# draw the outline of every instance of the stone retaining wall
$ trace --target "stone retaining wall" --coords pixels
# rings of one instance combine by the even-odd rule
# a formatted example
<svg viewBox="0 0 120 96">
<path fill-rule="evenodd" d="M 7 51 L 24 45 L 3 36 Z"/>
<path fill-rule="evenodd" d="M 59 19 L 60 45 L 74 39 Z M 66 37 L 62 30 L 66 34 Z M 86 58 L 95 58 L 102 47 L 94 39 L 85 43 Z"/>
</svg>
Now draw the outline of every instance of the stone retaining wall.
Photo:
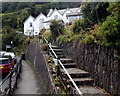
<svg viewBox="0 0 120 96">
<path fill-rule="evenodd" d="M 119 60 L 117 56 L 120 56 L 120 48 L 107 47 L 98 45 L 97 44 L 87 45 L 76 42 L 70 42 L 61 46 L 59 45 L 60 47 L 64 49 L 65 53 L 76 62 L 76 66 L 89 72 L 94 79 L 95 80 L 95 84 L 103 88 L 107 91 L 111 93 L 112 94 L 120 94 L 120 58 Z"/>
<path fill-rule="evenodd" d="M 40 45 L 35 43 L 30 43 L 27 48 L 27 50 L 25 56 L 28 61 L 32 64 L 33 64 L 33 68 L 34 66 L 40 78 L 40 81 L 42 78 L 42 81 L 48 92 L 49 93 L 50 93 L 52 89 L 52 85 L 49 75 L 48 69 L 46 65 L 46 63 L 40 48 Z"/>
</svg>

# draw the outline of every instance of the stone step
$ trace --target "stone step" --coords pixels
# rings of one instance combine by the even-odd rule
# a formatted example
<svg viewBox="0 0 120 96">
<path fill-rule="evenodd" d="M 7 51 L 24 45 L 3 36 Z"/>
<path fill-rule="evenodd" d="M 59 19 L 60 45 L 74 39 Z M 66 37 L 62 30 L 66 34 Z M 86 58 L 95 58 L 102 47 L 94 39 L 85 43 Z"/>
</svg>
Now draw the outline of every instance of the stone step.
<svg viewBox="0 0 120 96">
<path fill-rule="evenodd" d="M 97 87 L 94 86 L 80 86 L 79 89 L 84 96 L 111 96 L 106 92 L 103 89 L 100 89 L 100 88 L 99 89 Z M 79 93 L 76 91 L 76 94 Z M 75 89 L 76 90 L 76 89 Z"/>
<path fill-rule="evenodd" d="M 57 56 L 58 55 L 64 55 L 64 53 L 62 52 L 55 52 Z"/>
<path fill-rule="evenodd" d="M 58 47 L 54 45 L 51 45 L 51 46 L 53 49 L 57 49 Z"/>
<path fill-rule="evenodd" d="M 63 64 L 65 68 L 75 68 L 75 63 L 66 63 L 64 64 Z"/>
<path fill-rule="evenodd" d="M 61 54 L 63 55 L 57 55 L 59 59 L 60 58 L 66 58 L 65 55 Z"/>
<path fill-rule="evenodd" d="M 68 73 L 69 73 L 72 78 L 81 78 L 90 77 L 90 76 L 89 72 L 87 72 L 83 70 L 76 68 L 68 68 L 66 69 Z M 67 74 L 62 70 L 64 69 L 60 70 L 65 73 L 63 74 Z"/>
<path fill-rule="evenodd" d="M 62 58 L 59 60 L 63 63 L 74 63 L 72 59 L 64 58 Z"/>
<path fill-rule="evenodd" d="M 83 86 L 88 85 L 93 85 L 94 80 L 90 77 L 86 77 L 88 78 L 73 78 L 73 79 L 77 86 L 81 86 L 79 85 Z M 70 80 L 69 82 L 72 84 L 72 82 Z"/>
<path fill-rule="evenodd" d="M 53 49 L 53 51 L 58 52 L 63 52 L 63 49 Z"/>
</svg>

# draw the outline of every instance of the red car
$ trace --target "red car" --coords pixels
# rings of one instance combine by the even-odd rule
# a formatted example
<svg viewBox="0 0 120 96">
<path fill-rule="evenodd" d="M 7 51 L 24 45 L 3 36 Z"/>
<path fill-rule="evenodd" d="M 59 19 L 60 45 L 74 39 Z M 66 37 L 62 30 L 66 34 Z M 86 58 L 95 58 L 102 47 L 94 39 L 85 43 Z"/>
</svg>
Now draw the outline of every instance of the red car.
<svg viewBox="0 0 120 96">
<path fill-rule="evenodd" d="M 0 73 L 4 73 L 2 74 L 6 73 L 9 73 L 10 72 L 10 68 L 14 68 L 14 59 L 5 57 L 1 57 L 3 58 L 0 58 Z"/>
</svg>

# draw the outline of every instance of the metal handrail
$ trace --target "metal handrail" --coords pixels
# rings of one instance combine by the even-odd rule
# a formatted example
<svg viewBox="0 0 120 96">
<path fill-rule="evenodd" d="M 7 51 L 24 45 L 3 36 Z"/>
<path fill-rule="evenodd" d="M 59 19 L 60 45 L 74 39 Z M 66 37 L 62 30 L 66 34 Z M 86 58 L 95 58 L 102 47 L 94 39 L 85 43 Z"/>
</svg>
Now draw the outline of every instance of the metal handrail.
<svg viewBox="0 0 120 96">
<path fill-rule="evenodd" d="M 63 70 L 64 70 L 71 81 L 78 92 L 81 96 L 83 96 L 81 91 L 80 91 L 78 87 L 72 78 L 69 74 L 67 70 L 65 68 L 60 60 L 58 60 L 59 64 L 62 66 Z"/>
<path fill-rule="evenodd" d="M 7 76 L 0 84 L 1 87 L 3 83 L 7 80 L 14 70 L 12 70 Z"/>
<path fill-rule="evenodd" d="M 9 87 L 5 87 L 7 88 L 7 91 L 3 92 L 5 94 L 3 95 L 8 94 L 10 95 L 8 96 L 12 96 L 11 91 L 12 93 L 14 88 L 17 88 L 17 80 L 19 77 L 21 72 L 20 72 L 22 65 L 21 67 L 21 62 L 19 62 L 23 59 L 19 59 L 21 60 L 16 64 L 14 65 L 16 65 L 14 69 L 10 69 L 10 72 L 6 77 L 0 84 L 0 89 L 2 85 L 9 79 L 10 79 L 9 82 Z M 15 75 L 16 80 L 13 86 L 15 87 L 13 88 L 11 86 L 13 76 L 14 72 L 16 76 Z M 1 90 L 0 90 L 1 92 L 3 91 Z"/>
<path fill-rule="evenodd" d="M 59 58 L 58 57 L 53 50 L 51 46 L 52 45 L 48 43 L 47 39 L 43 36 L 42 36 L 45 41 L 48 45 L 55 57 L 55 58 Z"/>
<path fill-rule="evenodd" d="M 50 44 L 48 44 L 49 47 L 53 54 L 54 54 L 55 58 L 59 59 L 58 58 L 58 57 L 52 48 Z"/>
<path fill-rule="evenodd" d="M 51 46 L 51 44 L 48 44 L 49 47 L 53 53 L 55 57 L 58 61 L 61 66 L 62 66 L 63 70 L 64 70 L 71 81 L 78 92 L 79 95 L 80 93 L 80 96 L 83 96 L 82 92 L 80 91 L 78 87 L 74 81 L 65 68 L 62 63 L 61 60 L 58 60 L 58 57 L 54 51 Z M 43 39 L 44 39 L 47 44 L 48 42 L 44 36 Z"/>
<path fill-rule="evenodd" d="M 42 37 L 45 41 L 47 43 L 48 45 L 48 43 L 47 39 L 43 36 Z"/>
</svg>

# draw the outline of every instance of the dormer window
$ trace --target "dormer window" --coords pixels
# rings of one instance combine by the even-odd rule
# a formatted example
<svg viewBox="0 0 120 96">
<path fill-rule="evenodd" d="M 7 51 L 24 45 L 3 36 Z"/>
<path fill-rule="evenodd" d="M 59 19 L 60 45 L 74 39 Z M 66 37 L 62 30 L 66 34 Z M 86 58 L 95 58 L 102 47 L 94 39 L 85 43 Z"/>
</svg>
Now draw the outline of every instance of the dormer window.
<svg viewBox="0 0 120 96">
<path fill-rule="evenodd" d="M 32 22 L 30 22 L 30 27 L 32 27 Z"/>
</svg>

